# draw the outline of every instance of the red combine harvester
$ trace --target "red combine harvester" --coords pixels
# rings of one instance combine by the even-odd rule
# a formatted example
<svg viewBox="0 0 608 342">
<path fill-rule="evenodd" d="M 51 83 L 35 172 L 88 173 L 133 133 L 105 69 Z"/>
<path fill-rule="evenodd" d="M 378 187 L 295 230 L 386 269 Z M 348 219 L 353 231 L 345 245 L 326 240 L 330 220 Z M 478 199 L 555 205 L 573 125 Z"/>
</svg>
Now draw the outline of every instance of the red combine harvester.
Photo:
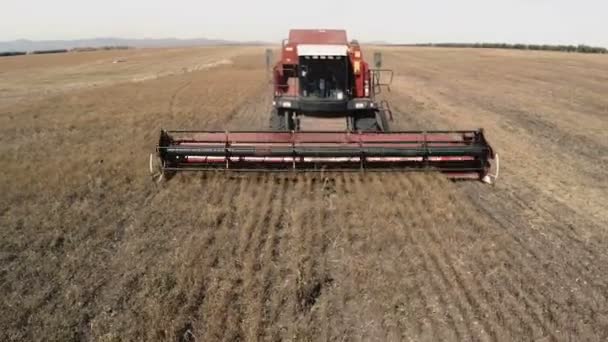
<svg viewBox="0 0 608 342">
<path fill-rule="evenodd" d="M 272 69 L 274 98 L 270 121 L 271 131 L 222 131 L 162 130 L 157 149 L 161 177 L 165 172 L 211 170 L 263 171 L 298 170 L 312 171 L 333 170 L 347 171 L 365 170 L 401 171 L 406 170 L 438 170 L 455 179 L 479 179 L 489 183 L 498 175 L 489 175 L 496 156 L 485 138 L 482 130 L 460 131 L 406 131 L 392 132 L 388 126 L 393 117 L 387 102 L 376 102 L 375 97 L 392 79 L 392 71 L 379 69 L 381 57 L 376 53 L 376 68 L 372 69 L 364 59 L 359 44 L 354 41 L 349 43 L 344 30 L 290 30 L 289 39 L 283 41 L 280 61 Z M 150 170 L 154 171 L 156 157 L 150 156 Z M 388 74 L 389 82 L 383 85 L 381 77 Z"/>
</svg>

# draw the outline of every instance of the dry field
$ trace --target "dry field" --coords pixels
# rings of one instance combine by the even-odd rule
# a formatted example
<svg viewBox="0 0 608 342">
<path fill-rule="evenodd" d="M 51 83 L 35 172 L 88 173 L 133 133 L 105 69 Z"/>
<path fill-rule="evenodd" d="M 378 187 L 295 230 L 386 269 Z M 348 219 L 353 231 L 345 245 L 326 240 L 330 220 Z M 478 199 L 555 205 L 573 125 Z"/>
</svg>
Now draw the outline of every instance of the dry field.
<svg viewBox="0 0 608 342">
<path fill-rule="evenodd" d="M 161 128 L 266 129 L 270 98 L 264 70 L 263 48 L 235 47 L 173 50 L 138 50 L 5 58 L 0 60 L 0 340 L 99 340 L 167 340 L 190 341 L 237 340 L 359 340 L 602 341 L 608 339 L 608 208 L 608 58 L 604 56 L 492 50 L 411 48 L 384 49 L 386 65 L 397 72 L 391 92 L 383 95 L 392 102 L 397 128 L 484 128 L 501 157 L 501 178 L 496 186 L 448 181 L 438 174 L 196 174 L 180 175 L 163 184 L 152 183 L 147 173 L 147 160 Z M 125 63 L 111 63 L 117 58 L 127 58 Z"/>
</svg>

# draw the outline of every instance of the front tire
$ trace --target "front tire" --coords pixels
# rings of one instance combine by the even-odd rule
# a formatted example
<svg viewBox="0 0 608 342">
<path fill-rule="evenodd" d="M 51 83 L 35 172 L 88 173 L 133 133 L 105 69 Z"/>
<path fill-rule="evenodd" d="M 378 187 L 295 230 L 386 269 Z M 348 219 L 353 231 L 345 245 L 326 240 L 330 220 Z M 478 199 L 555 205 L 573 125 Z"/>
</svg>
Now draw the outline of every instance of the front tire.
<svg viewBox="0 0 608 342">
<path fill-rule="evenodd" d="M 279 112 L 276 108 L 272 110 L 270 118 L 270 129 L 274 131 L 285 131 L 287 130 L 285 116 L 280 114 L 279 113 Z"/>
<path fill-rule="evenodd" d="M 365 116 L 355 117 L 355 130 L 357 131 L 368 132 L 377 132 L 381 131 L 380 127 L 378 124 L 375 114 L 368 115 L 366 114 Z"/>
<path fill-rule="evenodd" d="M 355 117 L 354 123 L 356 131 L 369 132 L 390 132 L 389 125 L 385 112 L 381 111 L 377 111 L 360 117 Z"/>
<path fill-rule="evenodd" d="M 380 111 L 376 113 L 376 119 L 379 125 L 380 131 L 383 132 L 390 132 L 390 128 L 388 118 L 387 120 L 386 112 L 382 111 Z"/>
</svg>

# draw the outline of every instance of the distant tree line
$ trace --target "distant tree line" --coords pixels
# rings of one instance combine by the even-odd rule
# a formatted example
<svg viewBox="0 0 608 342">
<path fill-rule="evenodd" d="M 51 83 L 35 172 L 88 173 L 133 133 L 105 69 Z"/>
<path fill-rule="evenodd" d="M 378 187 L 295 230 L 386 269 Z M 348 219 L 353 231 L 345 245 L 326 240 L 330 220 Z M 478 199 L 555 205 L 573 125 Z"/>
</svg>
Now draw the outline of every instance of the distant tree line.
<svg viewBox="0 0 608 342">
<path fill-rule="evenodd" d="M 125 46 L 102 46 L 100 47 L 84 47 L 74 48 L 70 51 L 79 52 L 86 52 L 104 50 L 125 50 L 130 49 L 133 47 Z"/>
<path fill-rule="evenodd" d="M 40 50 L 32 51 L 31 54 L 48 54 L 65 53 L 69 51 L 66 49 L 52 49 L 50 50 Z"/>
<path fill-rule="evenodd" d="M 9 52 L 0 52 L 0 57 L 18 56 L 27 54 L 27 52 L 15 51 L 11 51 Z"/>
<path fill-rule="evenodd" d="M 585 45 L 549 45 L 545 44 L 541 45 L 537 44 L 518 44 L 496 43 L 427 43 L 423 44 L 413 44 L 413 46 L 434 47 L 472 48 L 483 48 L 506 49 L 528 50 L 549 51 L 575 52 L 580 53 L 587 53 L 604 54 L 608 53 L 608 49 L 601 47 L 597 47 Z"/>
<path fill-rule="evenodd" d="M 73 52 L 85 52 L 89 51 L 110 50 L 123 50 L 130 49 L 133 47 L 125 46 L 103 46 L 101 47 L 90 47 L 74 48 L 70 50 L 66 49 L 61 49 L 39 50 L 31 51 L 27 52 L 23 51 L 10 51 L 0 52 L 0 57 L 4 57 L 17 56 L 29 54 L 51 54 Z"/>
</svg>

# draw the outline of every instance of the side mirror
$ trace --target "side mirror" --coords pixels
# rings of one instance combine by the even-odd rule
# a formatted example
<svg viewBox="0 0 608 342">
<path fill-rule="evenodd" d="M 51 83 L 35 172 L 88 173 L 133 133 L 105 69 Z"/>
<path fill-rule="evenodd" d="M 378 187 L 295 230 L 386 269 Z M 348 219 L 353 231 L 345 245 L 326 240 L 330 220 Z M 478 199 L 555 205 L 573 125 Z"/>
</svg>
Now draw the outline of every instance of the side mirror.
<svg viewBox="0 0 608 342">
<path fill-rule="evenodd" d="M 375 52 L 374 55 L 374 66 L 377 70 L 378 69 L 382 68 L 382 56 L 381 52 Z"/>
<path fill-rule="evenodd" d="M 268 71 L 271 69 L 273 60 L 273 53 L 272 49 L 266 49 L 266 67 Z"/>
</svg>

